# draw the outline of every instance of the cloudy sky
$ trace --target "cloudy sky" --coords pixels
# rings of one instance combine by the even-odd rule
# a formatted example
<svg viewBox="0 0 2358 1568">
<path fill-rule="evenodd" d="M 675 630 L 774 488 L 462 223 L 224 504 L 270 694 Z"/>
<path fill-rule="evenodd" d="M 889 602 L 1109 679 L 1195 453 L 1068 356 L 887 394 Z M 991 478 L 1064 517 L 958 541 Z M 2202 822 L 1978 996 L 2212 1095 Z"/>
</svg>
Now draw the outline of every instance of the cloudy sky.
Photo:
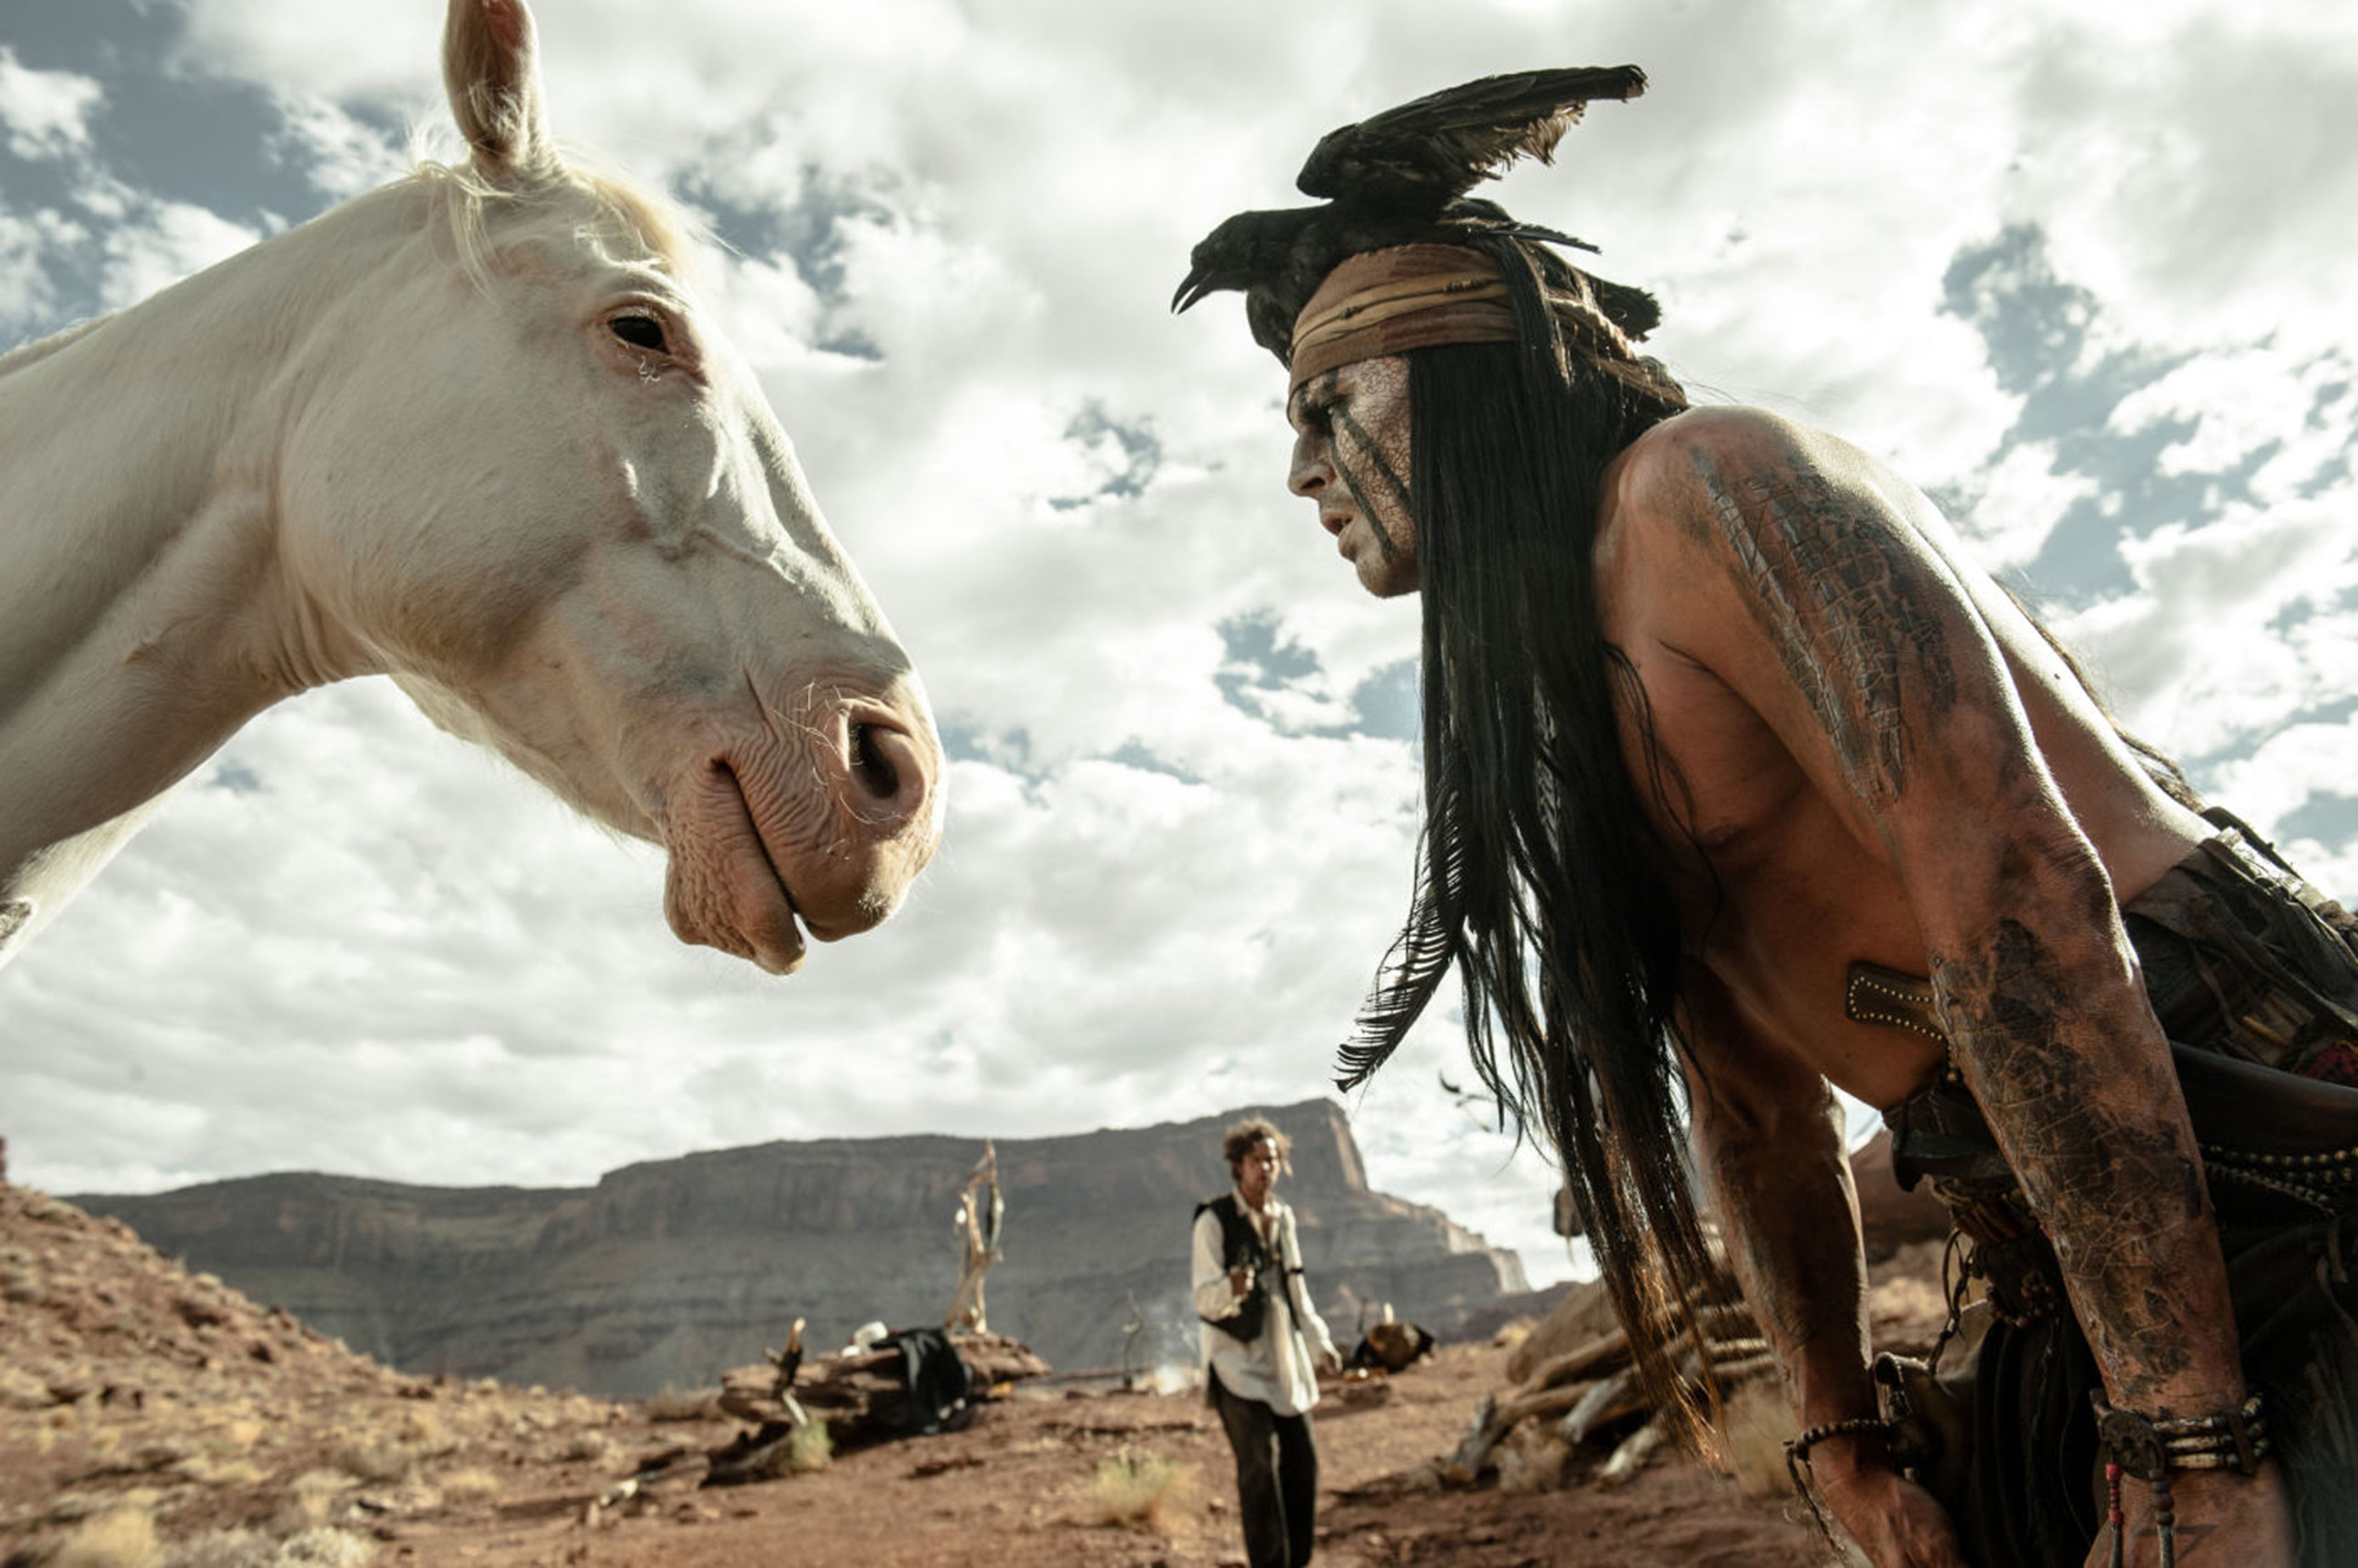
<svg viewBox="0 0 2358 1568">
<path fill-rule="evenodd" d="M 1175 320 L 1165 308 L 1194 239 L 1234 209 L 1290 202 L 1292 172 L 1321 132 L 1446 83 L 1526 65 L 1639 62 L 1654 84 L 1638 103 L 1599 105 L 1557 161 L 1504 182 L 1509 207 L 1598 243 L 1601 272 L 1658 291 L 1667 320 L 1651 345 L 1701 396 L 1764 405 L 1848 435 L 1927 486 L 2088 654 L 2125 712 L 2337 892 L 2358 892 L 2358 16 L 2339 0 L 2161 0 L 2065 9 L 1697 0 L 1080 4 L 1075 0 L 543 0 L 538 10 L 556 131 L 697 207 L 731 248 L 711 268 L 726 326 L 756 363 L 827 512 L 925 674 L 953 755 L 948 844 L 898 919 L 781 980 L 668 935 L 656 853 L 584 827 L 504 767 L 434 730 L 381 679 L 318 691 L 267 713 L 200 769 L 103 877 L 0 974 L 0 1121 L 15 1178 L 59 1191 L 135 1190 L 305 1167 L 433 1184 L 579 1184 L 622 1162 L 773 1139 L 922 1131 L 1022 1138 L 1314 1097 L 1407 897 L 1416 816 L 1413 605 L 1365 600 L 1304 504 L 1285 495 L 1281 379 L 1226 295 Z M 404 170 L 419 127 L 447 154 L 434 0 L 19 0 L 0 12 L 0 340 L 28 340 L 137 297 Z M 1553 1279 L 1568 1266 L 1546 1227 L 1547 1171 L 1439 1091 L 1463 1056 L 1444 1015 L 1351 1108 L 1378 1186 L 1444 1207 Z"/>
</svg>

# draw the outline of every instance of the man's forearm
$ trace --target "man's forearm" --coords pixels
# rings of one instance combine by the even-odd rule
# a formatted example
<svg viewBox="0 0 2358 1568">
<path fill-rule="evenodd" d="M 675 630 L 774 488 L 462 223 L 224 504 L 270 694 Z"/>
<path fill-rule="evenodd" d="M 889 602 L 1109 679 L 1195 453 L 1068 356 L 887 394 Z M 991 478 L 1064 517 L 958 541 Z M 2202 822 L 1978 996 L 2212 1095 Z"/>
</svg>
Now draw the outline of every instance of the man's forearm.
<svg viewBox="0 0 2358 1568">
<path fill-rule="evenodd" d="M 2064 1284 L 2115 1402 L 2153 1415 L 2204 1415 L 2237 1404 L 2244 1395 L 2232 1304 L 2198 1152 L 2164 1040 L 2116 939 L 2082 928 L 2060 940 L 2010 915 L 1963 956 L 1933 955 L 1933 978 L 1956 1060 L 2055 1249 Z"/>
<path fill-rule="evenodd" d="M 1869 1374 L 1865 1310 L 1865 1272 L 1842 1138 L 1831 1106 L 1828 1114 L 1781 1129 L 1734 1124 L 1729 1117 L 1698 1110 L 1695 1146 L 1730 1259 L 1749 1304 L 1783 1368 L 1795 1413 L 1804 1426 L 1871 1416 L 1877 1409 Z"/>
</svg>

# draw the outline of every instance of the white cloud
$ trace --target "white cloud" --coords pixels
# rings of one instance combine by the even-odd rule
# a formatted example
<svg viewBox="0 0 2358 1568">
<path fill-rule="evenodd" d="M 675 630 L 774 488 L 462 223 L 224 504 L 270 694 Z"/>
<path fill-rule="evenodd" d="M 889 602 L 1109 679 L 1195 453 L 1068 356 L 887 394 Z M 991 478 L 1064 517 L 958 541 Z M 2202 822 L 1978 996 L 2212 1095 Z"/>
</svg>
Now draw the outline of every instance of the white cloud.
<svg viewBox="0 0 2358 1568">
<path fill-rule="evenodd" d="M 142 202 L 128 222 L 107 234 L 103 242 L 105 264 L 99 286 L 101 296 L 110 308 L 135 303 L 170 283 L 249 246 L 262 236 L 254 229 L 228 221 L 203 208 L 185 201 Z"/>
<path fill-rule="evenodd" d="M 7 149 L 16 157 L 29 161 L 61 158 L 85 150 L 90 144 L 89 119 L 103 102 L 102 83 L 79 73 L 28 69 L 21 63 L 14 49 L 0 44 L 0 126 L 5 126 Z"/>
<path fill-rule="evenodd" d="M 2159 454 L 2160 471 L 2171 474 L 2222 474 L 2246 460 L 2279 448 L 2255 477 L 2255 490 L 2263 501 L 2291 501 L 2320 471 L 2343 459 L 2358 425 L 2353 407 L 2353 361 L 2341 351 L 2293 352 L 2266 341 L 2227 347 L 2192 358 L 2137 391 L 2114 409 L 2114 428 L 2130 432 L 2167 422 L 2191 427 Z"/>
<path fill-rule="evenodd" d="M 1973 544 L 1978 559 L 1992 569 L 2024 567 L 2036 557 L 2068 507 L 2095 495 L 2095 481 L 2083 475 L 2058 474 L 2054 466 L 2058 456 L 2051 442 L 2021 444 L 1982 470 L 1967 493 L 1967 505 L 1957 521 Z"/>
<path fill-rule="evenodd" d="M 2358 496 L 2346 485 L 2314 498 L 2287 502 L 2264 514 L 2235 507 L 2202 528 L 2167 527 L 2145 540 L 2124 539 L 2121 547 L 2137 583 L 2136 593 L 2096 605 L 2060 623 L 2063 635 L 2086 651 L 2125 700 L 2125 716 L 2133 726 L 2175 751 L 2197 757 L 2255 745 L 2303 711 L 2349 692 L 2353 619 L 2343 603 L 2358 587 L 2358 551 L 2339 524 Z"/>
<path fill-rule="evenodd" d="M 53 291 L 47 276 L 43 260 L 51 242 L 43 223 L 0 211 L 0 327 L 12 335 L 38 332 L 50 324 L 55 308 Z"/>
<path fill-rule="evenodd" d="M 281 93 L 275 103 L 283 124 L 271 140 L 270 152 L 277 160 L 298 167 L 314 188 L 330 200 L 341 200 L 405 175 L 415 161 L 408 146 L 394 145 L 380 129 L 349 114 L 339 105 L 304 93 Z"/>
<path fill-rule="evenodd" d="M 2346 721 L 2298 724 L 2278 731 L 2250 754 L 2220 768 L 2222 786 L 2239 803 L 2239 813 L 2267 835 L 2286 817 L 2318 795 L 2358 798 L 2358 730 Z M 2346 859 L 2350 847 L 2341 846 Z"/>
<path fill-rule="evenodd" d="M 1638 103 L 1596 105 L 1557 159 L 1504 182 L 1509 208 L 1605 244 L 1597 269 L 1663 297 L 1656 350 L 1699 387 L 1823 423 L 1973 506 L 1964 524 L 1991 559 L 2028 562 L 2082 502 L 2114 508 L 2093 607 L 2071 621 L 2139 725 L 2203 758 L 2222 795 L 2283 816 L 2347 766 L 2313 711 L 2348 688 L 2353 643 L 2348 323 L 2356 319 L 2343 240 L 2358 27 L 2338 6 L 2181 0 L 2119 17 L 1964 19 L 1899 6 L 1372 5 L 782 4 L 549 0 L 538 6 L 557 134 L 710 207 L 737 238 L 787 235 L 713 267 L 719 313 L 780 409 L 827 512 L 917 659 L 940 711 L 987 755 L 954 769 L 949 843 L 899 918 L 778 983 L 667 935 L 657 856 L 582 827 L 500 766 L 433 732 L 382 682 L 316 693 L 253 724 L 0 979 L 0 1093 L 19 1171 L 57 1186 L 136 1187 L 295 1164 L 433 1182 L 585 1182 L 615 1164 L 721 1144 L 850 1131 L 1050 1134 L 1315 1095 L 1407 903 L 1419 782 L 1408 747 L 1329 732 L 1363 681 L 1416 656 L 1414 606 L 1367 600 L 1284 478 L 1282 379 L 1225 295 L 1174 321 L 1166 305 L 1194 240 L 1236 207 L 1279 204 L 1318 134 L 1451 81 L 1537 63 L 1642 62 L 1654 86 Z M 399 156 L 373 124 L 441 116 L 433 0 L 193 0 L 179 70 L 258 83 L 285 117 L 276 155 L 326 192 L 385 177 Z M 2050 343 L 2044 375 L 2128 348 L 2177 367 L 2112 412 L 2112 437 L 2186 421 L 2159 466 L 2198 494 L 2186 516 L 2136 516 L 2078 427 L 2008 439 L 2027 405 L 1974 321 L 1944 308 L 1959 255 L 2033 231 L 2056 277 L 2092 301 L 2080 346 Z M 1449 1020 L 1437 1016 L 1355 1108 L 1375 1178 L 1520 1246 L 1537 1278 L 1566 1266 L 1545 1229 L 1548 1178 L 1439 1098 L 1433 1075 L 1465 1076 Z M 1 296 L 38 310 L 39 267 L 92 254 L 116 302 L 254 240 L 232 207 L 91 167 L 71 221 L 0 209 Z M 52 97 L 38 131 L 0 78 L 0 120 L 76 158 L 108 84 Z M 1316 668 L 1222 695 L 1239 622 Z"/>
</svg>

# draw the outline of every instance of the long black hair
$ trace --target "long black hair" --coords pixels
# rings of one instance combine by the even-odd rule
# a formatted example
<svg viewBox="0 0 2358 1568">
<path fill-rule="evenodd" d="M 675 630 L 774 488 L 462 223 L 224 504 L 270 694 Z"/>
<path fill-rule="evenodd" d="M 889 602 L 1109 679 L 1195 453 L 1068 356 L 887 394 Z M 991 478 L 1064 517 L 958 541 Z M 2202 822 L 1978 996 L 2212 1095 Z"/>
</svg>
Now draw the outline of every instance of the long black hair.
<svg viewBox="0 0 2358 1568">
<path fill-rule="evenodd" d="M 1446 345 L 1408 353 L 1413 509 L 1422 587 L 1425 815 L 1412 906 L 1343 1056 L 1346 1089 L 1362 1082 L 1399 1044 L 1454 966 L 1462 979 L 1468 1049 L 1483 1083 L 1521 1127 L 1541 1127 L 1556 1149 L 1643 1377 L 1664 1408 L 1692 1413 L 1670 1362 L 1682 1306 L 1700 1301 L 1714 1277 L 1688 1174 L 1677 1027 L 1680 924 L 1640 789 L 1661 790 L 1659 763 L 1633 780 L 1618 741 L 1625 718 L 1636 727 L 1641 756 L 1654 756 L 1645 696 L 1629 664 L 1601 632 L 1592 549 L 1604 469 L 1646 428 L 1683 406 L 1683 395 L 1650 363 L 1642 378 L 1577 348 L 1550 353 L 1528 342 Z"/>
</svg>

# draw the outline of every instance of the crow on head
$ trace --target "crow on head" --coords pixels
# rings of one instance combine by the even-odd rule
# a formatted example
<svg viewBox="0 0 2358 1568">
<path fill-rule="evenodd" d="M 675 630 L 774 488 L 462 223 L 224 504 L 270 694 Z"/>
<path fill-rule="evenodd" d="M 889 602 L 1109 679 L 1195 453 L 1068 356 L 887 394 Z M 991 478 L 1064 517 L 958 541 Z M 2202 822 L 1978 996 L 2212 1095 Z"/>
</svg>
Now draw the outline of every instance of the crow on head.
<svg viewBox="0 0 2358 1568">
<path fill-rule="evenodd" d="M 1466 195 L 1480 179 L 1496 177 L 1524 155 L 1549 162 L 1558 141 L 1592 99 L 1628 100 L 1645 91 L 1643 70 L 1628 66 L 1523 71 L 1487 77 L 1433 93 L 1325 135 L 1314 148 L 1296 180 L 1303 194 L 1325 199 L 1320 205 L 1241 212 L 1222 222 L 1192 250 L 1190 273 L 1174 296 L 1173 309 L 1182 312 L 1213 291 L 1241 289 L 1253 338 L 1282 361 L 1289 360 L 1295 319 L 1321 281 L 1342 260 L 1363 252 L 1412 243 L 1482 244 L 1486 241 L 1544 241 L 1594 251 L 1595 246 L 1552 230 L 1518 222 L 1494 203 Z M 1660 319 L 1650 295 L 1589 277 L 1588 287 L 1599 308 L 1629 337 L 1640 337 Z M 1518 246 L 1542 273 L 1570 275 L 1574 270 L 1539 245 Z"/>
</svg>

